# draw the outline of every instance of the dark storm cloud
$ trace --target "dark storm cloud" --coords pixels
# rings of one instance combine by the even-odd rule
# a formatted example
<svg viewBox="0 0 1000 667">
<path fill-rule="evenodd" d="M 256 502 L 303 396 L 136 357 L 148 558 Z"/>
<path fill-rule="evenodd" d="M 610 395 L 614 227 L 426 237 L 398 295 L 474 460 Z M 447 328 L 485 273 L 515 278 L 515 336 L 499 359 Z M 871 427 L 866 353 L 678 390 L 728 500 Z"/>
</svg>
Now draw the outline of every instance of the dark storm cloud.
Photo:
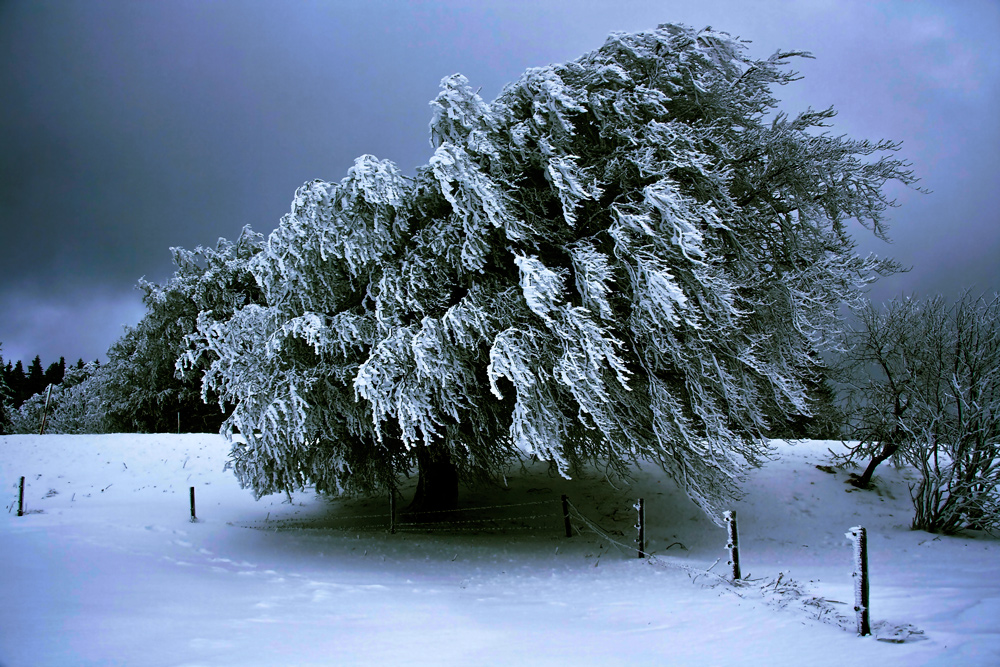
<svg viewBox="0 0 1000 667">
<path fill-rule="evenodd" d="M 1000 11 L 994 3 L 848 2 L 645 2 L 581 0 L 525 2 L 111 2 L 0 2 L 0 334 L 5 358 L 97 357 L 142 311 L 134 284 L 141 275 L 160 282 L 171 274 L 169 246 L 213 245 L 219 236 L 235 237 L 245 223 L 265 233 L 274 228 L 301 182 L 315 178 L 340 179 L 357 155 L 368 153 L 395 160 L 406 172 L 427 161 L 428 106 L 442 77 L 461 71 L 489 100 L 526 68 L 571 59 L 599 46 L 610 31 L 647 29 L 667 20 L 714 27 L 751 40 L 751 54 L 764 57 L 778 48 L 811 50 L 818 58 L 797 63 L 805 79 L 779 92 L 787 110 L 834 105 L 841 111 L 831 131 L 857 137 L 898 139 L 931 196 L 900 188 L 890 247 L 858 233 L 862 249 L 896 256 L 914 271 L 879 283 L 872 295 L 879 300 L 905 291 L 952 292 L 974 283 L 983 291 L 1000 290 L 996 270 L 1000 239 L 997 223 L 1000 127 L 995 118 L 1000 72 L 994 41 L 1000 30 Z"/>
</svg>

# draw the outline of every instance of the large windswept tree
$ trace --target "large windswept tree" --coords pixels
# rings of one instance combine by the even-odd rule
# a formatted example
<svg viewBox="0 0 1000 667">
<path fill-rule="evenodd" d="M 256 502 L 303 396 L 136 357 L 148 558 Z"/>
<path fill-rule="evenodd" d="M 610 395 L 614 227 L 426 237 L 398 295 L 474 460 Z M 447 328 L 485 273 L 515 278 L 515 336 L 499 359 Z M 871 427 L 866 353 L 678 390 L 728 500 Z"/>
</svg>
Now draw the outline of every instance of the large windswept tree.
<svg viewBox="0 0 1000 667">
<path fill-rule="evenodd" d="M 497 473 L 518 456 L 538 456 L 568 475 L 578 463 L 597 462 L 621 470 L 634 461 L 654 461 L 682 485 L 693 500 L 713 515 L 735 491 L 740 472 L 768 453 L 762 434 L 775 420 L 811 412 L 806 388 L 816 354 L 839 328 L 838 308 L 891 262 L 857 256 L 848 227 L 856 222 L 884 236 L 885 182 L 914 183 L 907 164 L 891 157 L 897 146 L 831 136 L 823 131 L 834 112 L 809 110 L 793 118 L 775 111 L 774 87 L 797 79 L 785 66 L 793 52 L 755 61 L 726 33 L 667 24 L 649 33 L 612 35 L 602 48 L 571 63 L 531 69 L 487 105 L 459 74 L 443 80 L 430 125 L 434 154 L 411 178 L 389 162 L 362 155 L 340 183 L 306 183 L 250 268 L 263 290 L 264 304 L 244 307 L 226 322 L 204 317 L 186 358 L 189 365 L 210 354 L 204 388 L 236 407 L 224 428 L 243 435 L 234 443 L 233 462 L 240 481 L 260 494 L 316 483 L 317 489 L 374 491 L 392 486 L 398 472 L 419 465 L 418 506 L 454 504 L 459 478 Z"/>
</svg>

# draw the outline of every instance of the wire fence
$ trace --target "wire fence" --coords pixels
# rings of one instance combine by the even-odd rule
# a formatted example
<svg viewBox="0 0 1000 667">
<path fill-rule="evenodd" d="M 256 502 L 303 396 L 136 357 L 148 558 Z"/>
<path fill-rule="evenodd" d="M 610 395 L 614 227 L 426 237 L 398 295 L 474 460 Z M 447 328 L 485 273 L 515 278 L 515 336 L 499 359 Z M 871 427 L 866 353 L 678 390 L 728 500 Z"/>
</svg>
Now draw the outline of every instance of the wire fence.
<svg viewBox="0 0 1000 667">
<path fill-rule="evenodd" d="M 837 606 L 847 603 L 807 594 L 804 586 L 781 573 L 773 579 L 740 577 L 735 512 L 725 512 L 729 533 L 729 565 L 733 566 L 731 577 L 711 571 L 723 558 L 719 558 L 706 569 L 697 568 L 668 557 L 649 553 L 644 542 L 644 515 L 642 498 L 634 507 L 638 512 L 637 538 L 629 542 L 621 530 L 605 528 L 585 514 L 564 495 L 559 499 L 544 500 L 440 510 L 395 513 L 395 502 L 390 503 L 390 512 L 349 516 L 318 516 L 307 518 L 269 518 L 255 521 L 227 522 L 230 526 L 274 532 L 307 530 L 355 532 L 464 533 L 506 533 L 514 531 L 554 531 L 558 527 L 564 528 L 566 537 L 591 533 L 627 556 L 644 559 L 647 563 L 687 573 L 695 582 L 702 577 L 709 586 L 720 586 L 742 598 L 758 598 L 783 608 L 795 607 L 822 622 L 850 629 L 853 625 Z M 923 639 L 923 632 L 909 624 L 896 625 L 883 621 L 873 626 L 868 623 L 867 582 L 861 584 L 862 594 L 857 594 L 854 608 L 858 615 L 857 626 L 860 635 L 869 635 L 876 628 L 879 641 L 900 643 Z M 863 539 L 854 546 L 864 555 L 854 557 L 862 571 L 854 574 L 855 578 L 867 579 L 867 559 Z M 19 483 L 18 516 L 42 511 L 25 509 L 23 495 L 24 477 Z M 191 491 L 191 516 L 195 522 L 194 487 Z M 855 531 L 863 535 L 864 528 L 854 527 L 848 537 Z"/>
<path fill-rule="evenodd" d="M 725 576 L 710 571 L 722 559 L 717 559 L 715 563 L 705 570 L 682 564 L 672 559 L 662 558 L 650 553 L 638 545 L 637 540 L 630 544 L 622 538 L 611 537 L 612 531 L 605 529 L 582 513 L 573 503 L 569 502 L 570 517 L 576 521 L 574 528 L 582 534 L 583 530 L 578 526 L 583 526 L 590 532 L 611 544 L 621 553 L 636 558 L 643 557 L 649 563 L 678 570 L 684 571 L 696 578 L 698 577 L 707 576 L 717 583 L 731 583 Z"/>
<path fill-rule="evenodd" d="M 295 530 L 332 530 L 355 531 L 380 531 L 389 529 L 391 522 L 391 515 L 387 513 L 345 517 L 317 517 L 302 519 L 274 518 L 266 518 L 262 520 L 233 522 L 226 522 L 230 526 L 274 532 L 283 532 Z"/>
<path fill-rule="evenodd" d="M 563 517 L 561 510 L 557 513 L 555 509 L 562 502 L 558 500 L 543 500 L 508 504 L 488 505 L 442 510 L 404 512 L 394 516 L 391 512 L 375 514 L 350 516 L 325 516 L 302 519 L 284 519 L 280 518 L 241 522 L 229 522 L 232 526 L 278 532 L 296 530 L 380 531 L 422 533 L 535 531 L 554 530 Z M 553 511 L 546 512 L 540 511 L 543 506 L 553 506 Z"/>
<path fill-rule="evenodd" d="M 650 563 L 685 571 L 694 576 L 708 576 L 720 582 L 728 581 L 723 575 L 681 564 L 672 559 L 660 558 L 641 549 L 635 542 L 629 543 L 625 537 L 613 535 L 620 531 L 603 527 L 585 514 L 568 499 L 568 498 L 428 511 L 404 512 L 395 517 L 390 513 L 384 513 L 350 516 L 326 516 L 303 519 L 270 519 L 242 522 L 229 522 L 232 526 L 275 532 L 310 530 L 335 530 L 349 532 L 383 532 L 448 534 L 457 533 L 557 532 L 568 520 L 573 534 L 580 535 L 590 533 L 613 546 L 622 554 L 632 557 L 645 557 Z"/>
</svg>

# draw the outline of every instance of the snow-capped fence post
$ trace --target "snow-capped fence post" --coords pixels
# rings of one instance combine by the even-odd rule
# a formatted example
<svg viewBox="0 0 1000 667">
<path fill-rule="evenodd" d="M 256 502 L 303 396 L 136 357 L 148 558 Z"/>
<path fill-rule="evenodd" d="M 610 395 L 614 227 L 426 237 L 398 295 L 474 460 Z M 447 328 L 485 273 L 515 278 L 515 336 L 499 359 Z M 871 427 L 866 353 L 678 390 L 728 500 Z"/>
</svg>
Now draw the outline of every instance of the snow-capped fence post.
<svg viewBox="0 0 1000 667">
<path fill-rule="evenodd" d="M 19 494 L 18 511 L 17 516 L 20 517 L 24 515 L 24 489 L 25 477 L 21 475 L 19 486 Z"/>
<path fill-rule="evenodd" d="M 568 496 L 564 493 L 561 497 L 563 517 L 566 537 L 568 538 L 572 537 L 572 527 L 570 519 Z"/>
<path fill-rule="evenodd" d="M 727 547 L 729 551 L 729 563 L 733 580 L 737 581 L 741 579 L 741 575 L 739 549 L 738 528 L 736 512 L 731 510 L 724 512 L 723 516 L 727 525 L 728 535 Z"/>
<path fill-rule="evenodd" d="M 193 485 L 190 489 L 190 501 L 191 521 L 192 523 L 197 522 L 195 504 L 195 488 Z"/>
<path fill-rule="evenodd" d="M 52 388 L 52 384 L 49 384 L 48 386 L 45 404 L 44 404 L 39 431 L 39 435 L 43 435 L 45 430 L 47 411 L 50 403 Z"/>
<path fill-rule="evenodd" d="M 639 498 L 637 504 L 633 506 L 637 510 L 638 516 L 638 521 L 635 527 L 637 528 L 638 534 L 636 541 L 638 545 L 638 558 L 646 558 L 645 547 L 645 527 L 644 506 L 644 502 L 643 498 Z"/>
<path fill-rule="evenodd" d="M 853 542 L 853 555 L 854 569 L 853 573 L 855 593 L 855 609 L 857 621 L 857 628 L 859 636 L 866 636 L 871 634 L 869 604 L 869 585 L 866 529 L 857 525 L 849 529 L 845 536 Z"/>
</svg>

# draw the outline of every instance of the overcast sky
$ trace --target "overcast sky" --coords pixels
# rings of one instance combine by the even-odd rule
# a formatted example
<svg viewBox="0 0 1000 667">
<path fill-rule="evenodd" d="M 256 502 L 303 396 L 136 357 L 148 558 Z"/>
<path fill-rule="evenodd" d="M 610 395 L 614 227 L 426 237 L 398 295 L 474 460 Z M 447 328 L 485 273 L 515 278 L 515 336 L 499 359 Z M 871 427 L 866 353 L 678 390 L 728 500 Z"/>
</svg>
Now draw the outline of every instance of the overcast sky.
<svg viewBox="0 0 1000 667">
<path fill-rule="evenodd" d="M 857 138 L 898 140 L 930 195 L 896 187 L 891 246 L 858 232 L 863 250 L 893 256 L 914 270 L 881 282 L 871 293 L 879 301 L 904 293 L 953 295 L 967 286 L 979 292 L 1000 292 L 1000 48 L 1000 4 L 996 0 L 927 2 L 534 0 L 262 2 L 248 1 L 0 0 L 0 337 L 4 359 L 104 358 L 108 346 L 143 315 L 137 278 L 162 282 L 172 274 L 169 246 L 213 245 L 219 237 L 235 238 L 244 224 L 268 234 L 288 209 L 295 189 L 308 179 L 340 180 L 357 155 L 368 153 L 393 160 L 407 173 L 428 160 L 429 104 L 444 76 L 461 71 L 488 101 L 526 68 L 570 60 L 600 46 L 610 31 L 639 31 L 667 21 L 719 29 L 751 41 L 750 54 L 764 58 L 779 49 L 809 49 L 817 58 L 797 63 L 805 79 L 778 92 L 788 111 L 835 106 L 840 112 L 831 131 Z"/>
</svg>

